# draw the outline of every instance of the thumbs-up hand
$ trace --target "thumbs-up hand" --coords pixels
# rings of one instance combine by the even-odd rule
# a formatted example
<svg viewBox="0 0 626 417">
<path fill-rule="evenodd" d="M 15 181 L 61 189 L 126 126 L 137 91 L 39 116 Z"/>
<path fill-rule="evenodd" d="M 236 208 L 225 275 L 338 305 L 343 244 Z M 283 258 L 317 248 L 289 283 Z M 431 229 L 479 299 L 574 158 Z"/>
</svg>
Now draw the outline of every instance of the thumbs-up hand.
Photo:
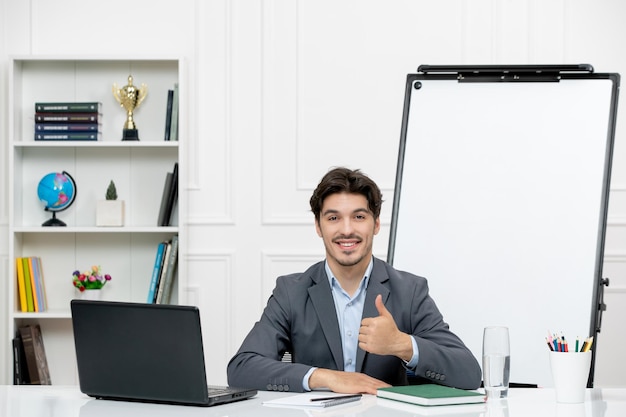
<svg viewBox="0 0 626 417">
<path fill-rule="evenodd" d="M 367 352 L 382 355 L 394 355 L 408 361 L 412 358 L 412 343 L 409 336 L 398 329 L 394 319 L 383 303 L 380 293 L 375 299 L 375 305 L 379 313 L 379 317 L 366 318 L 362 320 L 359 332 L 359 347 Z"/>
</svg>

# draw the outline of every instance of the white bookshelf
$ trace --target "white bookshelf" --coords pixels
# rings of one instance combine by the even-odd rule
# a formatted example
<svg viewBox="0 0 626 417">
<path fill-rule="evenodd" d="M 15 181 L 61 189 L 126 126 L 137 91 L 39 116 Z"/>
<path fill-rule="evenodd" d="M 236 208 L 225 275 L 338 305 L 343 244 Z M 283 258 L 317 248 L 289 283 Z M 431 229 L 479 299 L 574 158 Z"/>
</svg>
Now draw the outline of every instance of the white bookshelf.
<svg viewBox="0 0 626 417">
<path fill-rule="evenodd" d="M 41 326 L 52 383 L 56 385 L 78 384 L 69 300 L 80 296 L 71 283 L 71 272 L 99 265 L 114 279 L 103 288 L 103 300 L 146 302 L 158 242 L 180 236 L 178 271 L 171 302 L 185 302 L 179 297 L 185 265 L 180 259 L 185 250 L 185 237 L 179 214 L 184 212 L 185 191 L 179 186 L 178 207 L 172 227 L 156 227 L 166 173 L 172 171 L 175 162 L 179 162 L 179 185 L 184 172 L 182 158 L 186 132 L 184 122 L 186 96 L 183 61 L 174 57 L 121 57 L 24 56 L 11 58 L 9 73 L 9 269 L 8 333 L 11 341 L 19 325 L 37 323 Z M 102 101 L 102 141 L 47 142 L 34 141 L 34 102 Z M 57 213 L 56 217 L 66 223 L 67 227 L 41 227 L 42 223 L 51 217 L 37 198 L 37 184 L 46 173 L 62 171 L 69 172 L 77 183 L 76 199 L 69 209 Z M 15 265 L 15 257 L 39 256 L 42 262 L 48 310 L 40 313 L 25 313 L 20 311 Z M 140 141 L 122 141 L 122 130 L 126 115 L 112 94 L 113 82 L 120 88 L 127 84 L 128 75 L 133 75 L 135 86 L 148 85 L 148 96 L 134 114 Z M 96 227 L 96 201 L 103 199 L 110 180 L 115 182 L 119 199 L 125 201 L 125 224 L 121 227 Z M 179 141 L 164 141 L 167 91 L 179 83 L 180 97 Z M 7 370 L 13 372 L 13 354 L 10 348 Z"/>
</svg>

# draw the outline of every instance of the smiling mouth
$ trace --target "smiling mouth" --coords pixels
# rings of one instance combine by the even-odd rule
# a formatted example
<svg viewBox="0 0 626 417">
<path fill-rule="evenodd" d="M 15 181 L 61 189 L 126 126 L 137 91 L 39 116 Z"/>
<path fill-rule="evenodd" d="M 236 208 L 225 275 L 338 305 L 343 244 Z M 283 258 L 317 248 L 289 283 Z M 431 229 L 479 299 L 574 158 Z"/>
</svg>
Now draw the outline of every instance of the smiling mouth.
<svg viewBox="0 0 626 417">
<path fill-rule="evenodd" d="M 336 240 L 335 243 L 336 244 L 342 249 L 346 250 L 350 250 L 356 247 L 360 242 L 360 240 L 354 240 L 346 241 Z"/>
</svg>

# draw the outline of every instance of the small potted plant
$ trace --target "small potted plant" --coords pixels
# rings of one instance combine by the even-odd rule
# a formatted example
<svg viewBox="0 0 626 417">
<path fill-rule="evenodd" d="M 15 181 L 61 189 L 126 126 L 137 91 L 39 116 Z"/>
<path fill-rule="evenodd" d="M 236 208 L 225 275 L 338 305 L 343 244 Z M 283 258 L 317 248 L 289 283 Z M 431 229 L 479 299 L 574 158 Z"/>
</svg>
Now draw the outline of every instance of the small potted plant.
<svg viewBox="0 0 626 417">
<path fill-rule="evenodd" d="M 110 274 L 103 274 L 100 266 L 93 265 L 89 270 L 82 272 L 76 269 L 72 274 L 72 280 L 73 286 L 81 293 L 81 298 L 95 300 L 100 299 L 101 290 L 105 285 L 108 282 L 112 279 Z"/>
<path fill-rule="evenodd" d="M 96 226 L 124 226 L 124 201 L 120 200 L 117 200 L 118 197 L 115 183 L 111 180 L 105 194 L 105 200 L 99 200 L 97 203 L 97 211 Z"/>
</svg>

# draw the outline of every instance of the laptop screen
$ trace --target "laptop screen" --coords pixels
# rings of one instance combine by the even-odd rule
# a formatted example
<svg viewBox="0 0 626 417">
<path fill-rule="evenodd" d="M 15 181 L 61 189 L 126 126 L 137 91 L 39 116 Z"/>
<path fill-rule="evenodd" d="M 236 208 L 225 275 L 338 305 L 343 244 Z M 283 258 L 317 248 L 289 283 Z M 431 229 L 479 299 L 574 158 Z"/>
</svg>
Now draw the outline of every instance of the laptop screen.
<svg viewBox="0 0 626 417">
<path fill-rule="evenodd" d="M 207 386 L 199 312 L 198 307 L 156 304 L 72 300 L 71 309 L 80 387 L 82 393 L 99 398 L 146 401 L 185 404 L 206 404 L 208 400 Z"/>
</svg>

